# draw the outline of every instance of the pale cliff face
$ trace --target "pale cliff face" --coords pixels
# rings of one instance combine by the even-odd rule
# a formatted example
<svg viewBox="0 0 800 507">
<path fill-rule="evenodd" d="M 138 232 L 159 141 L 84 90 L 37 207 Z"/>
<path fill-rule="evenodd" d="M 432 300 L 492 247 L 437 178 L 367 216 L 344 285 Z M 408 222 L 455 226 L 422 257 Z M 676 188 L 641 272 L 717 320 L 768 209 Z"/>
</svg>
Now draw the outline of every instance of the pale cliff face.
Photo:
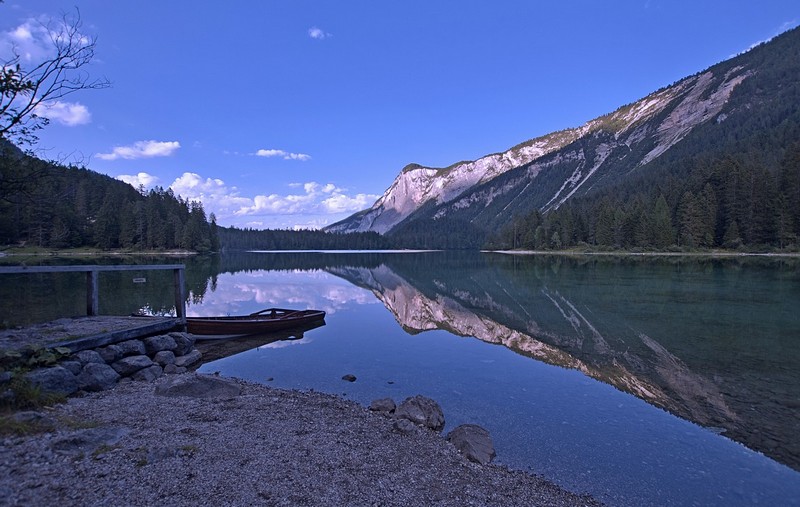
<svg viewBox="0 0 800 507">
<path fill-rule="evenodd" d="M 577 161 L 576 168 L 564 180 L 542 209 L 556 209 L 581 190 L 604 165 L 612 151 L 623 146 L 630 150 L 640 143 L 649 142 L 654 146 L 638 161 L 638 167 L 647 164 L 674 146 L 699 125 L 717 119 L 734 88 L 752 74 L 737 66 L 719 80 L 709 71 L 690 77 L 603 117 L 591 121 L 580 127 L 550 134 L 526 142 L 501 153 L 489 155 L 473 161 L 459 163 L 442 170 L 414 165 L 404 169 L 381 197 L 368 209 L 326 229 L 333 232 L 354 232 L 373 231 L 385 234 L 427 203 L 438 205 L 451 203 L 437 212 L 436 218 L 442 218 L 452 211 L 476 204 L 488 205 L 495 195 L 515 191 L 515 187 L 485 189 L 480 193 L 472 193 L 476 186 L 489 182 L 510 170 L 527 165 L 528 185 L 536 185 L 535 178 L 550 167 L 564 161 Z M 598 146 L 590 160 L 575 142 L 602 132 L 612 134 L 611 140 Z"/>
</svg>

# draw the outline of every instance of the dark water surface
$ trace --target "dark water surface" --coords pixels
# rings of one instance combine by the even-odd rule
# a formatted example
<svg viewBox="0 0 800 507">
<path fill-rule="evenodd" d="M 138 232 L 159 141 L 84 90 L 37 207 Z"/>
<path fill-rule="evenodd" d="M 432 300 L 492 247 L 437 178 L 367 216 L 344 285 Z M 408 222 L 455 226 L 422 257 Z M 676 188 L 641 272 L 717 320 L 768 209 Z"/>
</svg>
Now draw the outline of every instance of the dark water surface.
<svg viewBox="0 0 800 507">
<path fill-rule="evenodd" d="M 398 401 L 415 394 L 430 396 L 442 405 L 449 429 L 470 421 L 491 430 L 500 463 L 541 474 L 575 491 L 588 492 L 612 505 L 800 505 L 800 300 L 800 264 L 797 260 L 753 258 L 739 259 L 567 257 L 437 253 L 399 254 L 261 254 L 188 259 L 189 315 L 247 314 L 271 306 L 326 310 L 326 325 L 306 332 L 300 340 L 270 342 L 208 363 L 200 369 L 286 388 L 311 389 L 343 395 L 364 404 L 387 395 Z M 132 275 L 109 274 L 101 283 L 101 310 L 106 313 L 128 313 L 142 307 L 162 312 L 170 309 L 169 273 L 162 282 L 152 273 L 145 286 L 132 286 Z M 48 282 L 29 278 L 18 281 L 16 300 L 37 300 Z M 58 281 L 59 299 L 69 300 L 70 282 Z M 9 299 L 9 285 L 2 285 L 0 306 Z M 359 378 L 353 384 L 340 379 L 345 373 Z M 104 287 L 112 296 L 102 308 Z"/>
</svg>

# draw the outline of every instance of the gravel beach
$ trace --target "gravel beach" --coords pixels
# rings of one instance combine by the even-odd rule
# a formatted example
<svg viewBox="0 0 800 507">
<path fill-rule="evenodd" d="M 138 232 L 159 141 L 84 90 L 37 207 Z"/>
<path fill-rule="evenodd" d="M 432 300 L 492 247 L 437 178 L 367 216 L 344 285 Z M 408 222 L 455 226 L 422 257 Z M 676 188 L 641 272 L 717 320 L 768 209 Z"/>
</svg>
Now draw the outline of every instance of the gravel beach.
<svg viewBox="0 0 800 507">
<path fill-rule="evenodd" d="M 465 459 L 440 435 L 420 427 L 405 435 L 394 430 L 392 418 L 371 411 L 353 402 L 317 392 L 286 391 L 236 380 L 242 394 L 226 398 L 168 397 L 155 394 L 155 386 L 167 379 L 152 382 L 124 382 L 111 390 L 72 398 L 55 408 L 38 411 L 44 416 L 37 423 L 51 429 L 31 436 L 5 436 L 0 447 L 0 505 L 123 506 L 166 505 L 307 505 L 330 506 L 360 505 L 447 506 L 483 505 L 500 506 L 586 506 L 601 505 L 590 497 L 573 495 L 539 477 L 493 465 L 480 466 Z"/>
</svg>

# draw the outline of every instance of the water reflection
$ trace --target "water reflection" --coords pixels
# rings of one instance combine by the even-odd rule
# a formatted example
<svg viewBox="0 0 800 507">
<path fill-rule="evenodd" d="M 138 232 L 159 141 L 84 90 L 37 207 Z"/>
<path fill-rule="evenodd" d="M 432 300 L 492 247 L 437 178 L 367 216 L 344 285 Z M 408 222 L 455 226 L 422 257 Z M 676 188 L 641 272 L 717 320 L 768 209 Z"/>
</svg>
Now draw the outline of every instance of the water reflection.
<svg viewBox="0 0 800 507">
<path fill-rule="evenodd" d="M 445 340 L 439 330 L 503 346 L 523 356 L 578 371 L 696 423 L 709 427 L 800 471 L 800 404 L 800 317 L 800 263 L 795 260 L 759 259 L 648 259 L 580 257 L 518 257 L 472 253 L 376 254 L 230 254 L 219 257 L 192 257 L 177 262 L 186 262 L 189 315 L 243 315 L 274 305 L 325 309 L 331 329 L 318 330 L 351 338 L 364 335 L 366 329 L 381 329 L 391 335 L 378 313 L 384 305 L 405 332 L 432 342 Z M 80 313 L 85 282 L 68 274 L 57 277 L 6 278 L 0 289 L 3 320 L 48 320 Z M 145 306 L 156 311 L 172 311 L 171 274 L 147 273 L 147 284 L 132 284 L 135 273 L 105 273 L 101 278 L 101 314 L 128 314 Z M 312 332 L 299 341 L 275 341 L 272 345 L 241 342 L 240 346 L 272 353 L 263 347 L 312 342 L 318 334 Z M 147 264 L 165 263 L 163 258 L 138 258 L 124 262 Z M 408 340 L 392 352 L 396 357 L 412 346 Z M 120 259 L 89 260 L 85 263 L 120 263 Z M 341 351 L 344 356 L 357 356 L 357 349 Z M 502 386 L 505 379 L 493 378 L 486 380 Z M 426 375 L 438 365 L 425 363 Z M 370 312 L 354 312 L 356 306 Z M 422 360 L 416 355 L 408 363 Z"/>
<path fill-rule="evenodd" d="M 305 335 L 310 331 L 326 325 L 324 320 L 319 320 L 288 329 L 257 335 L 217 337 L 208 336 L 196 342 L 196 346 L 203 356 L 203 362 L 208 363 L 253 349 L 276 348 L 310 343 L 311 339 Z"/>
<path fill-rule="evenodd" d="M 692 260 L 676 261 L 538 257 L 516 258 L 492 255 L 466 261 L 472 269 L 463 269 L 461 260 L 389 258 L 380 267 L 331 267 L 328 271 L 375 293 L 408 333 L 437 329 L 498 344 L 541 361 L 579 371 L 680 416 L 723 433 L 790 466 L 800 470 L 800 422 L 795 413 L 800 395 L 800 373 L 796 368 L 800 347 L 800 326 L 793 310 L 800 306 L 799 279 L 794 265 L 745 261 Z"/>
<path fill-rule="evenodd" d="M 203 305 L 226 304 L 225 289 L 243 280 L 275 298 L 302 298 L 310 307 L 336 306 L 325 327 L 307 334 L 308 344 L 278 348 L 259 347 L 204 365 L 202 369 L 286 388 L 315 389 L 346 396 L 363 404 L 388 395 L 397 400 L 420 392 L 439 401 L 447 415 L 447 424 L 478 423 L 492 431 L 500 462 L 514 468 L 531 469 L 575 491 L 587 491 L 611 505 L 799 505 L 800 474 L 681 418 L 700 422 L 792 465 L 796 459 L 795 403 L 798 398 L 798 322 L 794 314 L 800 302 L 797 264 L 768 261 L 516 257 L 474 254 L 433 253 L 375 256 L 306 254 L 246 255 L 221 260 L 217 290 L 206 293 Z M 340 380 L 348 372 L 359 377 L 355 384 Z M 663 407 L 683 418 L 674 417 L 651 405 Z M 266 306 L 251 299 L 253 310 Z"/>
</svg>

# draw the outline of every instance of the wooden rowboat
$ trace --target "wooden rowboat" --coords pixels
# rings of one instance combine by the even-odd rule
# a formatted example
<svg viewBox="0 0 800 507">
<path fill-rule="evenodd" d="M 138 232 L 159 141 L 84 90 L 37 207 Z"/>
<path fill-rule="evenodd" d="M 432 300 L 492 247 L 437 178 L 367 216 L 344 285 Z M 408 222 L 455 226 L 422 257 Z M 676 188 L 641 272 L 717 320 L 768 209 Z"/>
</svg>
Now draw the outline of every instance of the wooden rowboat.
<svg viewBox="0 0 800 507">
<path fill-rule="evenodd" d="M 188 333 L 200 335 L 245 335 L 265 333 L 286 329 L 307 324 L 316 321 L 323 320 L 326 312 L 318 310 L 297 310 L 270 308 L 245 316 L 190 317 L 186 317 Z"/>
</svg>

